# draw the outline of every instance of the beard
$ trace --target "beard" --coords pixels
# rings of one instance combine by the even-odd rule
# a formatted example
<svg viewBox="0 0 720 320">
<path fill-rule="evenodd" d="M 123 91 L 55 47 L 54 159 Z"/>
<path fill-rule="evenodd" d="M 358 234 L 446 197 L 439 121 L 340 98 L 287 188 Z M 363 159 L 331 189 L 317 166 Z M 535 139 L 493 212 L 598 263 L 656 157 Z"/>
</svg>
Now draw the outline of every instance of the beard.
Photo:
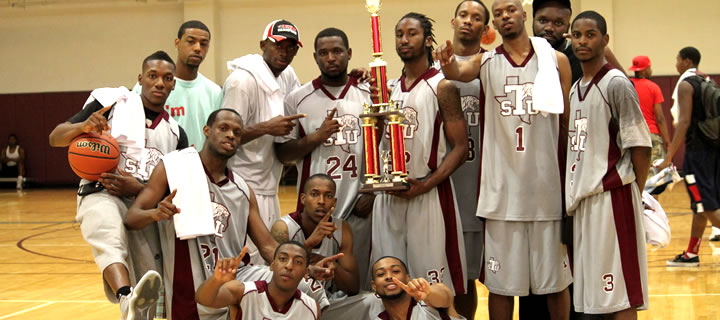
<svg viewBox="0 0 720 320">
<path fill-rule="evenodd" d="M 347 73 L 347 65 L 345 68 L 339 71 L 331 73 L 330 72 L 326 72 L 321 70 L 321 75 L 331 80 L 339 80 L 343 78 Z"/>
<path fill-rule="evenodd" d="M 406 293 L 403 289 L 399 293 L 388 295 L 377 293 L 377 294 L 381 299 L 386 300 L 391 300 L 391 301 L 399 299 L 403 297 Z"/>
</svg>

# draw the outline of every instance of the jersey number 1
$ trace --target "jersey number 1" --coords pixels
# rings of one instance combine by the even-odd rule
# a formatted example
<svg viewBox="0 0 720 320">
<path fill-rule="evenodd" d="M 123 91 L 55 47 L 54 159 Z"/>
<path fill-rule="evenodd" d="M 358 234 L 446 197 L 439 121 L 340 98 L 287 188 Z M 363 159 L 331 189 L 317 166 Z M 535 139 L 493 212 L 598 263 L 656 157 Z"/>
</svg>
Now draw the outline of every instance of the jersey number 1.
<svg viewBox="0 0 720 320">
<path fill-rule="evenodd" d="M 523 152 L 525 151 L 524 140 L 524 131 L 522 126 L 518 126 L 515 131 L 515 132 L 517 136 L 516 151 L 519 152 Z"/>
</svg>

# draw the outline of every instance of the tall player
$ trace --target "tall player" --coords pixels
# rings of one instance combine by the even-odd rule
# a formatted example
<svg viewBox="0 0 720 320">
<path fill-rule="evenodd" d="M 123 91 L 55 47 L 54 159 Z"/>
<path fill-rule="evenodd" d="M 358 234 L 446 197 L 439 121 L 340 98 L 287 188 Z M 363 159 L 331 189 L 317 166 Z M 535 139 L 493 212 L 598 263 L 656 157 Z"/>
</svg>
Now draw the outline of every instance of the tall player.
<svg viewBox="0 0 720 320">
<path fill-rule="evenodd" d="M 133 107 L 131 103 L 141 103 L 144 111 L 144 119 L 134 119 L 142 122 L 145 137 L 144 146 L 147 152 L 143 152 L 145 158 L 137 159 L 127 146 L 121 145 L 121 159 L 117 174 L 104 173 L 97 183 L 83 179 L 78 192 L 77 220 L 84 238 L 90 245 L 96 262 L 103 275 L 106 296 L 111 302 L 120 304 L 123 319 L 145 319 L 152 316 L 161 280 L 157 272 L 151 270 L 146 273 L 133 290 L 131 286 L 147 268 L 160 269 L 153 256 L 160 251 L 155 228 L 149 228 L 144 232 L 127 231 L 124 224 L 127 210 L 135 196 L 141 191 L 163 154 L 189 146 L 184 131 L 163 109 L 167 98 L 174 86 L 175 63 L 164 51 L 158 51 L 144 59 L 138 81 L 143 86 L 140 97 L 130 92 L 119 95 L 117 104 L 104 106 L 95 98 L 66 122 L 58 125 L 49 136 L 50 145 L 57 147 L 67 147 L 79 134 L 109 130 L 115 115 Z M 92 93 L 102 95 L 98 90 Z"/>
<path fill-rule="evenodd" d="M 445 80 L 438 70 L 432 67 L 433 61 L 431 56 L 434 42 L 432 20 L 422 14 L 412 12 L 403 16 L 395 26 L 395 40 L 396 50 L 404 64 L 403 75 L 398 79 L 390 81 L 388 86 L 392 88 L 391 97 L 404 117 L 404 133 L 409 189 L 402 192 L 385 193 L 376 197 L 373 209 L 372 234 L 372 262 L 381 257 L 391 255 L 408 262 L 410 277 L 423 277 L 432 283 L 444 283 L 458 294 L 465 293 L 465 253 L 458 210 L 449 177 L 468 157 L 467 131 L 461 108 L 458 90 L 452 82 Z M 385 129 L 380 149 L 390 150 L 389 130 Z"/>
<path fill-rule="evenodd" d="M 468 288 L 465 294 L 455 296 L 455 302 L 458 312 L 470 319 L 474 319 L 475 310 L 477 305 L 477 292 L 475 284 L 475 279 L 479 278 L 482 267 L 482 252 L 473 248 L 482 247 L 483 239 L 483 222 L 476 217 L 478 174 L 480 166 L 480 131 L 478 127 L 480 122 L 480 79 L 475 79 L 469 82 L 452 81 L 459 89 L 462 109 L 468 130 L 469 153 L 467 160 L 452 174 L 452 180 L 461 218 L 467 263 L 468 278 Z M 476 55 L 487 51 L 481 47 L 481 37 L 488 31 L 489 12 L 481 0 L 463 0 L 457 6 L 451 23 L 454 33 L 452 44 L 456 61 L 465 61 Z M 440 64 L 436 63 L 435 67 L 440 69 Z"/>
<path fill-rule="evenodd" d="M 235 280 L 235 273 L 244 255 L 244 250 L 237 258 L 226 258 L 218 261 L 211 278 L 202 283 L 196 294 L 196 300 L 201 304 L 216 308 L 230 306 L 230 319 L 259 319 L 292 320 L 296 319 L 311 320 L 319 319 L 321 311 L 317 303 L 299 290 L 298 285 L 307 271 L 310 259 L 308 250 L 300 243 L 294 241 L 282 242 L 277 248 L 270 267 L 273 272 L 272 280 L 268 282 L 263 280 L 243 282 Z"/>
<path fill-rule="evenodd" d="M 202 21 L 191 20 L 183 23 L 180 27 L 174 42 L 177 53 L 177 59 L 176 86 L 166 101 L 165 109 L 187 133 L 189 143 L 199 151 L 202 147 L 205 140 L 203 130 L 206 120 L 211 112 L 219 108 L 223 95 L 221 88 L 199 72 L 199 68 L 210 48 L 211 36 L 209 28 Z M 141 90 L 139 82 L 132 90 L 138 94 Z"/>
<path fill-rule="evenodd" d="M 595 11 L 586 11 L 579 14 L 572 23 L 571 39 L 574 52 L 582 64 L 583 78 L 574 84 L 570 97 L 572 118 L 567 155 L 566 198 L 568 213 L 574 216 L 574 303 L 576 311 L 593 314 L 613 314 L 613 319 L 637 319 L 636 309 L 646 309 L 648 300 L 647 263 L 643 222 L 643 206 L 640 188 L 644 186 L 650 164 L 651 142 L 648 127 L 641 112 L 636 92 L 630 80 L 620 71 L 615 69 L 605 61 L 603 54 L 609 40 L 605 19 Z"/>
<path fill-rule="evenodd" d="M 539 47 L 535 49 L 524 27 L 526 15 L 519 0 L 497 0 L 492 5 L 493 23 L 504 42 L 494 50 L 473 58 L 468 62 L 457 63 L 452 55 L 453 51 L 449 45 L 436 52 L 447 78 L 467 81 L 480 77 L 484 99 L 483 122 L 481 126 L 482 141 L 480 183 L 477 216 L 485 218 L 486 227 L 483 272 L 481 279 L 490 292 L 488 304 L 491 317 L 510 318 L 513 312 L 513 296 L 526 296 L 530 292 L 548 295 L 548 307 L 553 319 L 567 319 L 570 307 L 567 287 L 572 282 L 566 249 L 561 242 L 562 195 L 561 174 L 563 142 L 568 106 L 565 98 L 565 115 L 540 113 L 533 108 L 532 88 L 542 63 L 555 65 L 544 70 L 559 70 L 559 75 L 549 71 L 545 77 L 559 77 L 561 88 L 557 93 L 567 97 L 571 77 L 569 64 L 565 56 L 539 41 Z"/>
<path fill-rule="evenodd" d="M 270 228 L 273 222 L 280 217 L 279 199 L 277 193 L 283 166 L 273 148 L 274 137 L 287 135 L 295 125 L 294 120 L 305 116 L 301 115 L 284 116 L 283 100 L 288 93 L 299 87 L 300 83 L 293 69 L 290 65 L 302 44 L 299 40 L 299 30 L 291 22 L 284 20 L 276 20 L 269 23 L 262 34 L 260 43 L 261 55 L 256 54 L 246 55 L 227 63 L 231 73 L 227 78 L 223 87 L 224 94 L 222 107 L 236 109 L 243 119 L 245 128 L 237 155 L 230 161 L 230 168 L 239 173 L 256 193 L 260 213 L 266 228 Z M 253 264 L 263 264 L 264 262 L 256 247 L 251 241 L 249 254 Z"/>
<path fill-rule="evenodd" d="M 327 28 L 318 33 L 315 39 L 315 47 L 314 58 L 322 75 L 289 94 L 285 101 L 285 115 L 305 114 L 307 116 L 298 120 L 298 125 L 288 136 L 276 139 L 276 153 L 280 160 L 289 164 L 296 161 L 299 174 L 298 191 L 302 193 L 309 177 L 319 173 L 328 174 L 336 184 L 337 205 L 332 218 L 344 220 L 351 225 L 354 240 L 352 250 L 358 259 L 359 283 L 368 285 L 369 251 L 371 219 L 370 215 L 374 198 L 372 194 L 359 195 L 358 191 L 364 173 L 363 169 L 364 155 L 359 115 L 363 112 L 363 104 L 372 104 L 368 84 L 360 82 L 356 77 L 348 75 L 347 70 L 352 53 L 347 36 L 343 31 L 336 28 Z M 302 203 L 298 202 L 298 212 L 302 211 Z"/>
<path fill-rule="evenodd" d="M 307 249 L 317 256 L 328 257 L 343 253 L 336 266 L 332 266 L 334 277 L 331 283 L 326 282 L 324 286 L 328 292 L 331 299 L 357 294 L 359 290 L 359 277 L 356 259 L 353 253 L 353 232 L 348 223 L 342 220 L 332 218 L 333 211 L 337 203 L 336 192 L 336 182 L 327 175 L 321 173 L 310 176 L 305 184 L 304 189 L 300 196 L 302 203 L 302 211 L 292 213 L 284 216 L 279 220 L 275 222 L 271 230 L 272 236 L 280 243 L 290 240 L 297 241 L 304 244 Z"/>
<path fill-rule="evenodd" d="M 129 210 L 127 224 L 133 228 L 142 228 L 154 221 L 159 221 L 164 259 L 166 304 L 168 308 L 169 319 L 219 319 L 225 317 L 227 310 L 209 309 L 196 305 L 194 295 L 201 282 L 210 278 L 217 259 L 237 256 L 243 249 L 247 236 L 258 245 L 263 258 L 272 261 L 272 257 L 277 245 L 260 218 L 253 190 L 247 185 L 243 179 L 227 167 L 228 160 L 234 156 L 241 140 L 242 130 L 241 117 L 232 109 L 220 109 L 211 113 L 204 130 L 207 139 L 199 156 L 204 167 L 188 170 L 205 170 L 214 213 L 215 225 L 220 235 L 204 236 L 189 240 L 177 240 L 173 222 L 169 219 L 181 210 L 172 203 L 175 191 L 169 195 L 165 159 L 158 166 L 146 187 Z M 247 259 L 238 274 L 238 279 L 249 280 L 269 279 L 272 275 L 266 266 L 248 266 Z M 326 305 L 321 285 L 317 290 L 306 289 L 311 281 L 303 281 L 303 289 L 310 293 L 324 305 Z M 335 256 L 325 259 L 317 264 L 331 263 L 339 257 Z"/>
</svg>

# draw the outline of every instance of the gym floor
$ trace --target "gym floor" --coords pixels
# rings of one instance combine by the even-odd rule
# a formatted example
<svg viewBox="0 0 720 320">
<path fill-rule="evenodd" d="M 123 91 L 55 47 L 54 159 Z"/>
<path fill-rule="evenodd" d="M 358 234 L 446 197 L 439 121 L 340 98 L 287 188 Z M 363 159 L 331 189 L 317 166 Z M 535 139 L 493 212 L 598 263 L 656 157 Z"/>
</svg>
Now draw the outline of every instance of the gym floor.
<svg viewBox="0 0 720 320">
<path fill-rule="evenodd" d="M 120 314 L 118 306 L 110 304 L 104 297 L 100 273 L 93 261 L 90 248 L 82 238 L 78 224 L 74 222 L 76 204 L 75 189 L 26 189 L 23 193 L 8 189 L 0 190 L 0 284 L 0 319 L 37 319 L 50 317 L 62 319 L 117 319 Z M 639 319 L 719 319 L 717 304 L 720 293 L 720 243 L 708 241 L 710 226 L 705 232 L 700 251 L 700 267 L 690 268 L 666 268 L 665 261 L 686 250 L 691 220 L 688 198 L 682 183 L 678 183 L 674 188 L 662 194 L 659 199 L 669 217 L 673 237 L 670 245 L 665 248 L 648 247 L 650 309 L 639 313 Z M 294 187 L 282 186 L 281 191 L 281 212 L 290 212 L 295 204 Z M 487 319 L 487 290 L 478 283 L 479 303 L 477 319 Z"/>
</svg>

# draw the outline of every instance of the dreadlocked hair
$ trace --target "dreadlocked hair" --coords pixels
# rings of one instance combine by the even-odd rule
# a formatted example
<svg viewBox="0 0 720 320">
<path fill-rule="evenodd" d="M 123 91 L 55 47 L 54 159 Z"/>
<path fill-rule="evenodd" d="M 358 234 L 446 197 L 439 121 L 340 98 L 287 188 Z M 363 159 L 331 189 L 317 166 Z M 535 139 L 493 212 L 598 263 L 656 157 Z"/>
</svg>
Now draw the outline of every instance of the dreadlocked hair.
<svg viewBox="0 0 720 320">
<path fill-rule="evenodd" d="M 420 23 L 423 30 L 423 38 L 426 39 L 429 37 L 431 38 L 432 42 L 431 46 L 426 47 L 426 56 L 428 60 L 429 65 L 432 66 L 434 62 L 432 55 L 432 53 L 434 50 L 434 45 L 437 44 L 433 31 L 433 24 L 435 21 L 423 14 L 414 12 L 411 12 L 404 15 L 399 21 L 407 18 L 411 18 L 416 20 Z"/>
</svg>

